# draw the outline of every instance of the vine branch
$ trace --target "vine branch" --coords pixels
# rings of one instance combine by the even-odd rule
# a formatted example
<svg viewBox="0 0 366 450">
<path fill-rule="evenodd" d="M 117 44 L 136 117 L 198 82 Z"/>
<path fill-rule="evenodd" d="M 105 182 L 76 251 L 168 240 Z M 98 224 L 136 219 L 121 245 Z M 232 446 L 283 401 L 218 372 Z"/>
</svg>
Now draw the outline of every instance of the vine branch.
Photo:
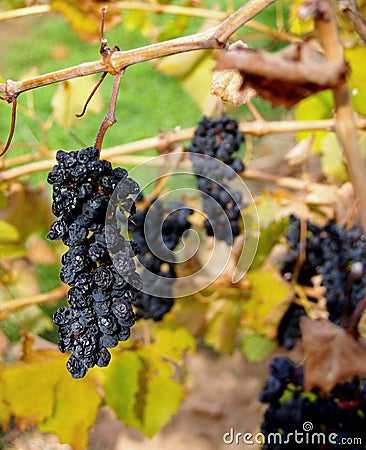
<svg viewBox="0 0 366 450">
<path fill-rule="evenodd" d="M 359 148 L 357 130 L 347 85 L 345 83 L 333 88 L 333 94 L 335 105 L 335 131 L 343 149 L 351 181 L 354 187 L 356 196 L 359 201 L 359 207 L 362 225 L 366 233 L 366 190 L 365 163 L 363 159 Z M 320 38 L 323 44 L 325 58 L 329 61 L 334 62 L 340 62 L 344 61 L 344 57 L 343 48 L 338 33 L 333 6 L 330 0 L 309 0 L 305 7 L 305 14 L 309 10 L 315 19 Z"/>
<path fill-rule="evenodd" d="M 102 72 L 108 72 L 114 75 L 131 65 L 153 59 L 189 51 L 204 49 L 219 49 L 224 47 L 229 37 L 239 28 L 245 24 L 257 14 L 276 0 L 250 0 L 228 17 L 221 23 L 217 26 L 206 31 L 126 51 L 116 51 L 110 54 L 108 58 L 96 61 L 83 63 L 78 65 L 25 80 L 19 81 L 15 81 L 9 80 L 5 83 L 0 84 L 0 94 L 4 95 L 6 101 L 10 102 L 22 92 L 74 78 L 80 77 Z"/>
</svg>

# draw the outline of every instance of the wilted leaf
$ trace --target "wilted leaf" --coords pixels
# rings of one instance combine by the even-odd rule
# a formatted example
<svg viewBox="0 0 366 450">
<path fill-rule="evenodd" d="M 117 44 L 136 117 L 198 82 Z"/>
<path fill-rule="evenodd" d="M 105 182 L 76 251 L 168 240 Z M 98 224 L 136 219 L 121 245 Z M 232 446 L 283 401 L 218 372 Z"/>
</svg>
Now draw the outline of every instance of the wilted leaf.
<svg viewBox="0 0 366 450">
<path fill-rule="evenodd" d="M 260 334 L 252 334 L 244 337 L 241 344 L 241 350 L 244 356 L 251 362 L 258 362 L 262 361 L 267 357 L 273 352 L 277 345 L 276 340 L 269 338 Z"/>
<path fill-rule="evenodd" d="M 211 94 L 218 96 L 221 100 L 232 103 L 236 106 L 240 106 L 248 101 L 256 95 L 255 91 L 250 88 L 243 88 L 244 84 L 244 79 L 238 70 L 225 69 L 223 70 L 215 70 L 213 75 L 211 89 Z M 229 49 L 247 48 L 248 47 L 243 41 L 237 41 L 229 46 Z"/>
<path fill-rule="evenodd" d="M 98 409 L 101 398 L 96 385 L 88 378 L 80 380 L 73 380 L 64 368 L 62 376 L 59 383 L 57 383 L 53 409 L 51 415 L 38 426 L 41 431 L 53 433 L 57 435 L 62 443 L 67 443 L 75 450 L 84 450 L 87 446 L 89 430 L 95 422 Z M 53 393 L 48 385 L 46 390 Z"/>
<path fill-rule="evenodd" d="M 223 305 L 213 318 L 208 325 L 207 330 L 204 336 L 204 340 L 206 344 L 212 346 L 215 350 L 229 354 L 233 353 L 237 329 L 240 323 L 241 313 L 241 304 L 240 300 L 226 299 Z"/>
<path fill-rule="evenodd" d="M 244 48 L 220 51 L 217 56 L 217 70 L 228 69 L 235 69 L 239 71 L 244 81 L 242 88 L 249 87 L 254 89 L 261 97 L 272 102 L 274 106 L 283 105 L 288 108 L 314 93 L 341 85 L 345 82 L 348 71 L 347 65 L 343 62 L 335 62 L 319 58 L 313 43 L 309 41 L 302 44 L 296 44 L 288 47 L 275 54 Z"/>
<path fill-rule="evenodd" d="M 66 127 L 72 127 L 78 120 L 82 120 L 74 115 L 81 112 L 88 97 L 96 84 L 96 80 L 94 76 L 89 76 L 87 77 L 77 78 L 66 81 L 59 86 L 53 97 L 52 102 L 53 112 L 56 119 L 59 124 Z M 88 106 L 87 113 L 97 113 L 102 110 L 104 103 L 103 97 L 101 91 L 97 90 L 94 95 Z"/>
<path fill-rule="evenodd" d="M 304 164 L 308 161 L 310 157 L 312 152 L 311 152 L 314 140 L 314 135 L 313 135 L 301 140 L 295 146 L 290 149 L 285 156 L 286 160 L 290 166 L 299 166 Z"/>
<path fill-rule="evenodd" d="M 291 298 L 291 291 L 289 287 L 275 271 L 271 270 L 256 270 L 248 272 L 246 277 L 251 284 L 251 295 L 250 299 L 243 302 L 243 310 L 242 321 L 244 325 L 250 328 L 254 332 L 265 335 L 270 338 L 276 337 L 278 326 L 289 305 Z"/>
<path fill-rule="evenodd" d="M 305 316 L 300 319 L 305 360 L 304 366 L 305 384 L 305 390 L 310 390 L 316 387 L 322 388 L 327 392 L 331 391 L 336 384 L 341 383 L 356 375 L 366 375 L 366 351 L 354 337 L 343 329 L 324 319 L 318 320 L 312 320 Z"/>
</svg>

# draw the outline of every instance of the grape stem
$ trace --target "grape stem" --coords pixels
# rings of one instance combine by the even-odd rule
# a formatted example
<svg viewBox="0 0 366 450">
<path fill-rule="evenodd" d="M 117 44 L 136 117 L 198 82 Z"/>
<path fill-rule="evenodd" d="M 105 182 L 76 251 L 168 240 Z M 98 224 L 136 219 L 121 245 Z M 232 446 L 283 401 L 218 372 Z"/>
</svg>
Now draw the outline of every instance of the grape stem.
<svg viewBox="0 0 366 450">
<path fill-rule="evenodd" d="M 107 113 L 102 122 L 98 131 L 95 143 L 95 148 L 97 148 L 100 155 L 101 148 L 105 134 L 108 128 L 117 122 L 115 115 L 116 106 L 118 95 L 120 83 L 122 77 L 124 73 L 124 70 L 121 70 L 120 72 L 114 75 L 114 79 L 111 98 L 108 112 Z"/>
</svg>

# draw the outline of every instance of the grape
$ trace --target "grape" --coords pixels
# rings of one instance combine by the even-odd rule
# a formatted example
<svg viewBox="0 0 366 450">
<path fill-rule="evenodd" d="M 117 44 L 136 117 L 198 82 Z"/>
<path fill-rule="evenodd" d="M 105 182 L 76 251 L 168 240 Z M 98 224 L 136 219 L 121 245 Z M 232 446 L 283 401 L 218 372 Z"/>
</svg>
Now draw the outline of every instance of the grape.
<svg viewBox="0 0 366 450">
<path fill-rule="evenodd" d="M 137 249 L 136 244 L 131 243 L 134 252 L 130 250 L 129 242 L 124 239 L 114 225 L 105 225 L 107 209 L 112 191 L 118 186 L 121 191 L 125 188 L 126 196 L 138 189 L 137 183 L 127 177 L 127 171 L 122 168 L 112 169 L 110 162 L 98 159 L 98 150 L 92 146 L 78 151 L 66 152 L 59 150 L 56 154 L 57 163 L 48 175 L 48 182 L 53 185 L 53 202 L 52 209 L 57 218 L 51 227 L 47 237 L 52 240 L 61 239 L 69 248 L 62 258 L 61 280 L 70 286 L 68 293 L 68 306 L 59 307 L 54 314 L 53 321 L 58 327 L 60 338 L 58 346 L 61 352 L 71 352 L 67 368 L 73 378 L 82 378 L 95 364 L 101 367 L 108 366 L 111 356 L 107 348 L 115 347 L 119 341 L 126 340 L 130 334 L 130 327 L 135 323 L 135 315 L 131 305 L 136 300 L 138 279 L 133 258 Z M 114 257 L 109 254 L 107 245 L 111 242 L 116 247 L 124 248 L 123 261 L 127 268 L 122 275 L 115 271 L 113 264 Z M 119 295 L 115 295 L 115 288 L 123 287 L 123 300 L 126 311 L 122 321 Z M 134 275 L 135 287 L 128 283 L 127 276 Z"/>
</svg>

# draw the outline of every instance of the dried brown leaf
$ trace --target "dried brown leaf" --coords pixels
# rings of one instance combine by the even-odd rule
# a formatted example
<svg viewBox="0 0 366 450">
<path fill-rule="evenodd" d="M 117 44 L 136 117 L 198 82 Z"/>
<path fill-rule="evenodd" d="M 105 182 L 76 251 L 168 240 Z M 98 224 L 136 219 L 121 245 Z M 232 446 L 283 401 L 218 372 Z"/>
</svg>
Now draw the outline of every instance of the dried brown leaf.
<svg viewBox="0 0 366 450">
<path fill-rule="evenodd" d="M 331 391 L 336 384 L 344 382 L 348 379 L 356 375 L 366 375 L 366 352 L 361 343 L 345 330 L 325 319 L 313 320 L 307 317 L 303 317 L 300 322 L 304 349 L 305 362 L 304 363 L 305 385 L 305 390 L 310 390 L 316 387 L 320 388 L 327 392 Z"/>
<path fill-rule="evenodd" d="M 223 70 L 215 70 L 212 81 L 211 90 L 211 94 L 221 98 L 222 101 L 233 103 L 236 107 L 247 102 L 257 94 L 252 88 L 248 87 L 249 88 L 244 87 L 244 79 L 241 73 L 235 69 L 225 69 Z M 249 47 L 242 41 L 237 41 L 229 46 L 228 50 L 238 50 Z"/>
<path fill-rule="evenodd" d="M 307 43 L 301 44 L 294 44 L 275 54 L 244 48 L 240 48 L 224 50 L 218 53 L 216 70 L 238 70 L 243 79 L 241 90 L 252 88 L 260 96 L 272 102 L 274 106 L 282 105 L 290 107 L 312 94 L 322 90 L 335 87 L 344 83 L 348 70 L 346 63 L 330 62 L 323 59 L 314 51 L 314 43 Z"/>
</svg>

